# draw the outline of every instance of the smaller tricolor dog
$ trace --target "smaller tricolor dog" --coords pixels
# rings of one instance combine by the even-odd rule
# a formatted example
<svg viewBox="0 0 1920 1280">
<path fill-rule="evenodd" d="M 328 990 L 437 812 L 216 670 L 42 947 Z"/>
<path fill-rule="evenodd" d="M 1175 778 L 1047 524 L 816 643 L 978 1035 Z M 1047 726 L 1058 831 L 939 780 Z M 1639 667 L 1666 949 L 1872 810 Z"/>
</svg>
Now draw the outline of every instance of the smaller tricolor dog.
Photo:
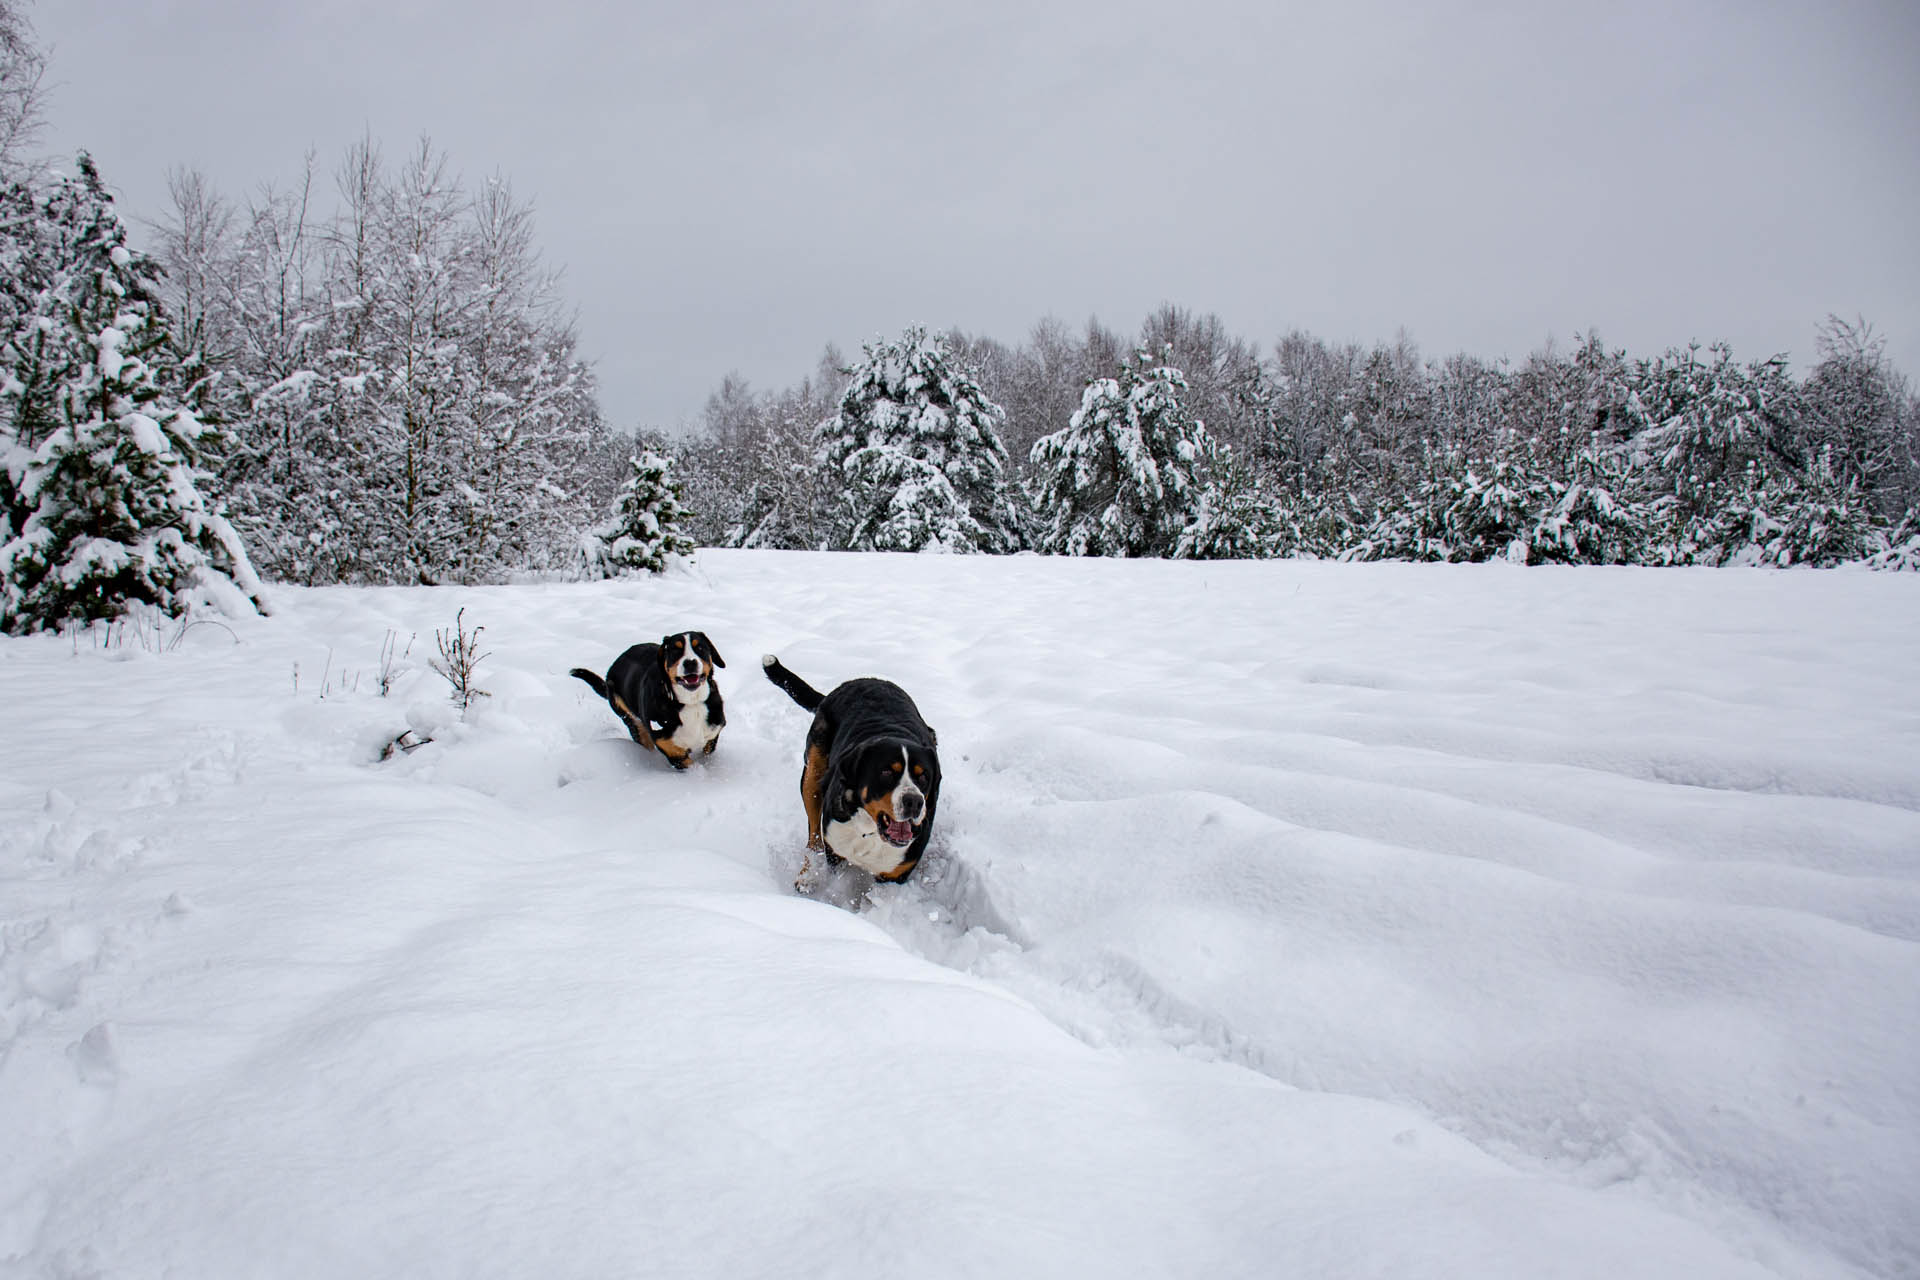
<svg viewBox="0 0 1920 1280">
<path fill-rule="evenodd" d="M 712 754 L 725 721 L 723 703 L 712 672 L 726 664 L 703 631 L 689 631 L 665 636 L 660 642 L 632 645 L 612 663 L 604 679 L 588 670 L 576 667 L 570 672 L 607 701 L 637 744 L 660 752 L 676 770 L 684 770 L 695 755 Z"/>
<path fill-rule="evenodd" d="M 830 865 L 844 860 L 886 882 L 905 882 L 925 853 L 933 823 L 941 778 L 936 737 L 905 690 L 886 680 L 871 678 L 849 679 L 824 696 L 769 655 L 761 659 L 768 679 L 814 716 L 806 740 L 801 792 L 808 825 L 808 848 L 826 853 Z"/>
</svg>

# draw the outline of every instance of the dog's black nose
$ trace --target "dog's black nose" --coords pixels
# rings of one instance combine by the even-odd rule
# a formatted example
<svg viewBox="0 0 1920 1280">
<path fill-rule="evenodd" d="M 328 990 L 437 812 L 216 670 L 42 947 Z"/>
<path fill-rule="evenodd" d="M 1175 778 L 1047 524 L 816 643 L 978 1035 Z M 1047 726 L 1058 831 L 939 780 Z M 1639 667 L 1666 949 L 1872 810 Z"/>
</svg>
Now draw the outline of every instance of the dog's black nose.
<svg viewBox="0 0 1920 1280">
<path fill-rule="evenodd" d="M 905 796 L 900 799 L 897 806 L 899 819 L 909 823 L 918 822 L 924 809 L 924 801 L 918 796 Z"/>
</svg>

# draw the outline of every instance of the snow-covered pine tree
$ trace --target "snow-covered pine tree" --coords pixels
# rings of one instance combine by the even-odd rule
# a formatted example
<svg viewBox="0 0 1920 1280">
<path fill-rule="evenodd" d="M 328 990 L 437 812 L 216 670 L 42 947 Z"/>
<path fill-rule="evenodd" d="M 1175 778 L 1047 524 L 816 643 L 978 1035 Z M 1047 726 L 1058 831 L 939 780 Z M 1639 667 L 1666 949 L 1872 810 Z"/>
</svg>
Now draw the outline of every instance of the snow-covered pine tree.
<svg viewBox="0 0 1920 1280">
<path fill-rule="evenodd" d="M 1009 475 L 1008 458 L 995 426 L 1003 414 L 951 355 L 943 337 L 910 327 L 899 341 L 868 344 L 840 399 L 838 412 L 819 427 L 819 461 L 841 487 L 832 522 L 833 545 L 840 549 L 1004 553 L 1017 549 L 1022 540 L 1022 516 Z"/>
<path fill-rule="evenodd" d="M 46 282 L 7 336 L 0 360 L 5 364 L 7 537 L 0 549 L 0 629 L 24 632 L 117 616 L 136 602 L 176 615 L 203 601 L 229 612 L 250 612 L 258 605 L 259 585 L 233 527 L 202 495 L 197 460 L 206 429 L 182 400 L 183 382 L 156 290 L 158 267 L 126 244 L 125 230 L 89 156 L 80 154 L 77 176 L 54 179 L 44 204 L 44 251 L 53 255 L 37 276 Z"/>
<path fill-rule="evenodd" d="M 1040 524 L 1036 548 L 1051 554 L 1165 558 L 1178 553 L 1182 535 L 1201 513 L 1205 492 L 1204 469 L 1214 448 L 1206 429 L 1184 404 L 1186 382 L 1180 371 L 1157 362 L 1148 352 L 1138 351 L 1114 376 L 1089 383 L 1068 428 L 1036 441 L 1030 459 Z"/>
<path fill-rule="evenodd" d="M 1893 530 L 1882 538 L 1880 545 L 1862 562 L 1875 569 L 1920 572 L 1920 506 L 1909 511 Z"/>
<path fill-rule="evenodd" d="M 1538 515 L 1527 539 L 1532 563 L 1609 564 L 1633 563 L 1642 555 L 1647 523 L 1642 512 L 1624 497 L 1629 485 L 1624 452 L 1606 447 L 1595 432 L 1570 461 L 1571 478 L 1551 483 L 1552 505 Z"/>
<path fill-rule="evenodd" d="M 1292 547 L 1298 541 L 1298 533 L 1286 523 L 1280 504 L 1268 493 L 1253 469 L 1243 464 L 1227 444 L 1219 443 L 1215 448 L 1196 507 L 1176 543 L 1173 557 L 1185 559 L 1259 559 L 1274 556 L 1282 546 Z"/>
<path fill-rule="evenodd" d="M 1773 455 L 1785 408 L 1795 394 L 1782 357 L 1739 366 L 1725 344 L 1714 344 L 1703 361 L 1696 343 L 1685 350 L 1673 349 L 1653 361 L 1638 361 L 1628 373 L 1624 416 L 1637 473 L 1650 485 L 1649 497 L 1670 497 L 1686 516 L 1709 516 L 1719 501 L 1738 488 L 1751 463 Z"/>
<path fill-rule="evenodd" d="M 586 577 L 601 578 L 641 572 L 663 573 L 670 557 L 692 555 L 695 546 L 682 530 L 688 515 L 681 505 L 680 484 L 672 477 L 670 457 L 650 451 L 631 457 L 631 473 L 616 498 L 611 519 L 589 531 L 580 542 Z"/>
<path fill-rule="evenodd" d="M 1738 491 L 1721 519 L 1727 529 L 1725 561 L 1731 563 L 1825 567 L 1869 557 L 1885 543 L 1885 531 L 1875 521 L 1857 480 L 1844 482 L 1836 473 L 1831 448 L 1822 448 L 1804 472 L 1762 471 L 1756 466 L 1756 479 Z"/>
</svg>

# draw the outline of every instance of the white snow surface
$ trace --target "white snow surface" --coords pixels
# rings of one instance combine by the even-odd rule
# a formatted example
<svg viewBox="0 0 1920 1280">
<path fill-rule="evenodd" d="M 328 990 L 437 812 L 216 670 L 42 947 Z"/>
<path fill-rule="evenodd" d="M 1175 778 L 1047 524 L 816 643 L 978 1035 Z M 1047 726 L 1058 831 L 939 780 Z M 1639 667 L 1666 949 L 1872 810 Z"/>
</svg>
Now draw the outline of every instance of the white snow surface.
<svg viewBox="0 0 1920 1280">
<path fill-rule="evenodd" d="M 693 568 L 656 579 L 498 588 L 277 590 L 274 616 L 158 634 L 0 639 L 0 1275 L 126 1277 L 1078 1276 L 1529 1277 L 1916 1276 L 1920 1254 L 1920 575 L 1278 562 L 1230 564 L 703 551 Z M 944 774 L 933 853 L 914 883 L 872 891 L 855 872 L 795 895 L 805 829 L 797 788 L 806 715 L 760 676 L 764 650 L 822 689 L 859 674 L 897 679 L 939 732 Z M 715 754 L 681 775 L 639 749 L 568 667 L 603 669 L 628 644 L 695 627 L 715 640 L 729 723 Z M 482 700 L 461 723 L 424 661 L 460 606 L 483 631 Z M 387 631 L 416 636 L 389 698 L 376 691 Z M 412 724 L 437 740 L 381 763 L 379 747 Z"/>
</svg>

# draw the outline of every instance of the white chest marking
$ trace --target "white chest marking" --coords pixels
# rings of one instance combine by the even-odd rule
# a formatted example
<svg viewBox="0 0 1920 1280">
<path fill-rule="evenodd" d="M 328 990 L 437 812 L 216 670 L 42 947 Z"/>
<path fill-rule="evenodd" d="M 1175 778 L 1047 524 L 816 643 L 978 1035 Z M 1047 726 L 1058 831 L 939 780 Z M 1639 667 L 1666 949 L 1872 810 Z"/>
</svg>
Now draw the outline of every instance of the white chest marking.
<svg viewBox="0 0 1920 1280">
<path fill-rule="evenodd" d="M 708 688 L 704 682 L 697 690 L 689 691 L 675 681 L 673 688 L 676 699 L 682 703 L 682 709 L 679 726 L 667 741 L 692 754 L 701 754 L 719 734 L 720 728 L 709 724 L 706 703 Z"/>
<path fill-rule="evenodd" d="M 884 840 L 872 816 L 863 808 L 857 808 L 847 821 L 828 820 L 825 825 L 824 836 L 830 850 L 848 862 L 870 873 L 878 875 L 896 870 L 907 851 Z"/>
</svg>

